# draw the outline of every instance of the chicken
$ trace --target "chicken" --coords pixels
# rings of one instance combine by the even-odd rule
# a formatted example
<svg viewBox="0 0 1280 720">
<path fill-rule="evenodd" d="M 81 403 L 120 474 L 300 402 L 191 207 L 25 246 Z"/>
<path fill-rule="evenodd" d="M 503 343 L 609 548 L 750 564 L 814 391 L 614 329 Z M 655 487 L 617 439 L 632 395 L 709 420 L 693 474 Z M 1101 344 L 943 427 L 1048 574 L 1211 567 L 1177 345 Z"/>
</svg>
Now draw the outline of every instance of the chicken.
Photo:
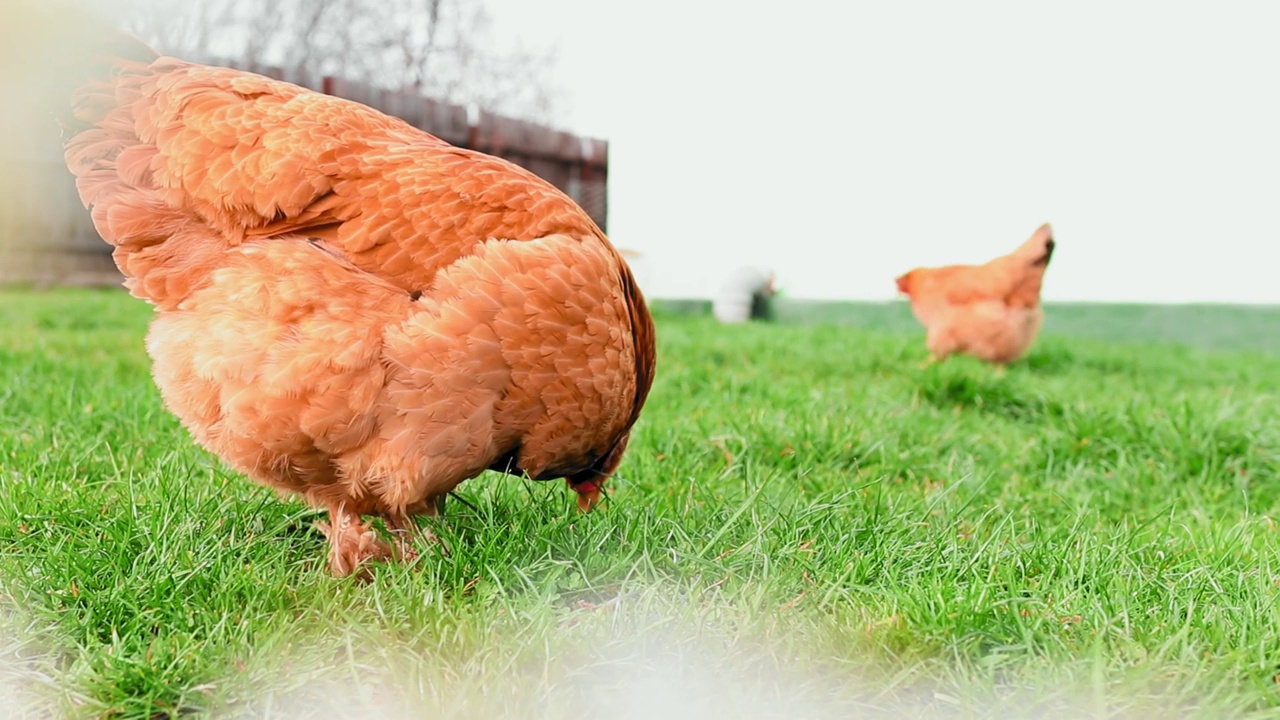
<svg viewBox="0 0 1280 720">
<path fill-rule="evenodd" d="M 1035 340 L 1043 321 L 1043 311 L 1040 304 L 1041 284 L 1055 246 L 1050 225 L 1044 224 L 1014 252 L 981 265 L 956 265 L 934 268 L 916 268 L 896 279 L 898 290 L 909 297 L 913 314 L 927 330 L 926 344 L 933 360 L 941 360 L 953 353 L 968 354 L 992 363 L 1006 364 L 1023 356 Z"/>
<path fill-rule="evenodd" d="M 64 159 L 132 294 L 156 306 L 145 344 L 163 400 L 199 444 L 251 479 L 328 512 L 329 568 L 337 576 L 365 570 L 368 561 L 412 554 L 413 516 L 437 514 L 447 493 L 490 468 L 538 480 L 565 477 L 584 511 L 597 504 L 604 481 L 617 469 L 653 379 L 655 355 L 653 321 L 627 264 L 585 212 L 555 187 L 512 163 L 454 146 L 368 107 L 249 73 L 162 57 L 133 38 L 113 34 L 91 52 L 97 73 L 73 91 Z M 390 545 L 366 521 L 380 516 L 397 541 Z"/>
</svg>

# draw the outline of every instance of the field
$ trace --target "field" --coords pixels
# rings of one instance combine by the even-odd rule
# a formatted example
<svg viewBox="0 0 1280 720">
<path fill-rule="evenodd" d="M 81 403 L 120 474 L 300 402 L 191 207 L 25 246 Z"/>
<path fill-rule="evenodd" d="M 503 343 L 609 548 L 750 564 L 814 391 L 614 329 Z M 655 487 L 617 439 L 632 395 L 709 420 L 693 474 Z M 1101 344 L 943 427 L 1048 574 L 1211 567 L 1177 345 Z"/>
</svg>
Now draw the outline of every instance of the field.
<svg viewBox="0 0 1280 720">
<path fill-rule="evenodd" d="M 430 548 L 410 567 L 381 566 L 369 584 L 329 578 L 314 513 L 248 483 L 199 449 L 161 406 L 141 343 L 150 309 L 118 291 L 0 292 L 0 638 L 0 716 L 162 718 L 198 713 L 222 717 L 678 718 L 989 717 L 1280 717 L 1280 406 L 1277 314 L 1247 309 L 1051 308 L 1047 334 L 1029 358 L 1002 373 L 963 358 L 922 369 L 923 343 L 897 306 L 863 308 L 855 323 L 718 325 L 705 317 L 659 313 L 659 376 L 607 505 L 580 516 L 564 486 L 487 475 L 467 483 L 433 528 L 450 551 Z"/>
</svg>

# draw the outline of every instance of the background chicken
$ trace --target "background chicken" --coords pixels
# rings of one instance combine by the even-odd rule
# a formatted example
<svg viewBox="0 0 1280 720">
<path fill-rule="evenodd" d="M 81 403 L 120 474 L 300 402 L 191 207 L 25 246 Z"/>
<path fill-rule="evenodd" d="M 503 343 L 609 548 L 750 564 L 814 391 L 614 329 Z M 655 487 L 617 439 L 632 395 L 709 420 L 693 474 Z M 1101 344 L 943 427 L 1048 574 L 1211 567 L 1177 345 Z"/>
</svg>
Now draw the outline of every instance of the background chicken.
<svg viewBox="0 0 1280 720">
<path fill-rule="evenodd" d="M 406 531 L 416 514 L 433 514 L 448 491 L 489 468 L 541 479 L 565 477 L 588 509 L 619 462 L 651 384 L 655 358 L 652 321 L 627 265 L 584 211 L 553 186 L 509 162 L 455 147 L 373 109 L 257 75 L 161 57 L 132 38 L 86 27 L 82 46 L 62 50 L 92 72 L 74 91 L 67 124 L 66 162 L 132 293 L 157 307 L 146 345 L 164 401 L 200 444 L 255 480 L 329 511 L 330 570 L 348 574 L 367 560 L 394 554 L 362 516 L 381 516 L 392 530 Z"/>
<path fill-rule="evenodd" d="M 934 360 L 940 360 L 953 353 L 965 353 L 993 363 L 1007 363 L 1019 358 L 1030 348 L 1042 325 L 1043 311 L 1040 305 L 1041 284 L 1055 246 L 1050 225 L 1044 224 L 1016 250 L 982 265 L 956 265 L 933 268 L 916 268 L 896 279 L 898 290 L 909 296 L 913 313 L 927 330 L 926 344 Z"/>
</svg>

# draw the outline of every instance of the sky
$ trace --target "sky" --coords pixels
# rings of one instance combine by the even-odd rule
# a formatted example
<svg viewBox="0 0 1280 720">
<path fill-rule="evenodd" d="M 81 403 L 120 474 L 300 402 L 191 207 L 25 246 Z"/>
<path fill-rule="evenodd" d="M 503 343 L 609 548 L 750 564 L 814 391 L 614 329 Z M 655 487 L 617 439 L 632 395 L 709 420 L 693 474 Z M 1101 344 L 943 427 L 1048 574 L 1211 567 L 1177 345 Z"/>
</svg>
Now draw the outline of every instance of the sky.
<svg viewBox="0 0 1280 720">
<path fill-rule="evenodd" d="M 616 245 L 644 254 L 634 264 L 643 289 L 653 297 L 712 297 L 732 271 L 746 264 L 772 267 L 789 297 L 886 300 L 895 296 L 893 277 L 915 266 L 982 261 L 1015 248 L 1043 222 L 1051 222 L 1059 245 L 1043 288 L 1046 300 L 1093 301 L 1280 303 L 1280 284 L 1270 281 L 1280 260 L 1280 233 L 1274 220 L 1280 194 L 1280 42 L 1280 3 L 1258 0 L 1192 2 L 888 2 L 651 0 L 641 3 L 582 0 L 487 0 L 498 41 L 558 46 L 556 80 L 564 89 L 563 128 L 610 140 L 610 236 Z"/>
</svg>

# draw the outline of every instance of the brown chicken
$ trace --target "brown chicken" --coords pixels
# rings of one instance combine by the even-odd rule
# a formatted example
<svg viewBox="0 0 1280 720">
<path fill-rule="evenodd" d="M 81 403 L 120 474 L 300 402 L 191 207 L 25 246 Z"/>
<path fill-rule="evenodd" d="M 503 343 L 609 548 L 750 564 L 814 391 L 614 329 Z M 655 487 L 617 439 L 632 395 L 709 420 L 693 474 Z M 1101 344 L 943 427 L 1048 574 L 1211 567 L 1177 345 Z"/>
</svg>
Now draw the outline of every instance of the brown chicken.
<svg viewBox="0 0 1280 720">
<path fill-rule="evenodd" d="M 584 510 L 593 506 L 621 458 L 652 381 L 655 361 L 652 320 L 627 264 L 585 212 L 555 187 L 510 162 L 455 147 L 371 108 L 250 73 L 163 58 L 132 38 L 116 36 L 94 48 L 94 75 L 74 92 L 65 158 L 97 229 L 110 244 L 130 291 L 157 308 L 146 343 L 162 398 L 200 444 L 252 479 L 328 511 L 329 566 L 336 576 L 351 573 L 369 560 L 413 552 L 406 536 L 414 515 L 433 515 L 456 485 L 490 468 L 538 480 L 566 477 Z M 381 516 L 398 541 L 388 545 L 364 520 Z"/>
<path fill-rule="evenodd" d="M 1014 252 L 981 265 L 956 265 L 934 268 L 916 268 L 896 279 L 898 290 L 908 296 L 915 316 L 927 330 L 926 343 L 933 360 L 941 360 L 953 353 L 968 354 L 993 363 L 1006 364 L 1023 356 L 1035 340 L 1043 321 L 1040 294 L 1043 277 L 1055 247 L 1050 225 L 1044 224 Z"/>
</svg>

